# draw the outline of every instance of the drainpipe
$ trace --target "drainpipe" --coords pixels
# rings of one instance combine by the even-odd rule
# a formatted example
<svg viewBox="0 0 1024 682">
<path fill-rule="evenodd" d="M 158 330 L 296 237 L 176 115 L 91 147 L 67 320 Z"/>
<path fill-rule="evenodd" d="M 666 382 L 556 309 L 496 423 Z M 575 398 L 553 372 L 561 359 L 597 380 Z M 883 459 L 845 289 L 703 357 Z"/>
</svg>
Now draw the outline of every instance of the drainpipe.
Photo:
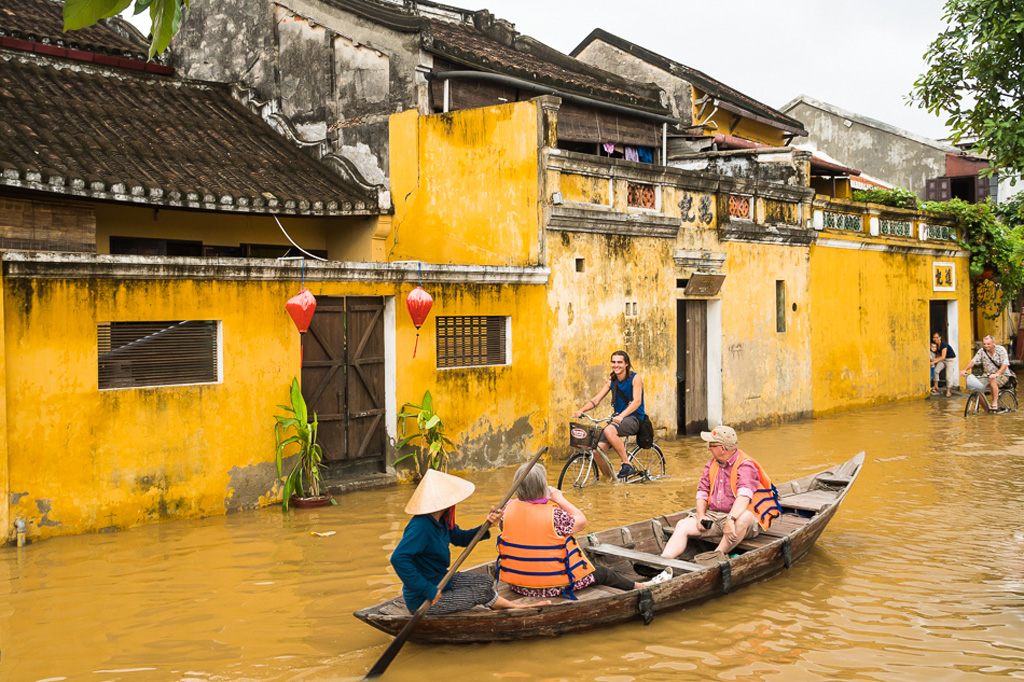
<svg viewBox="0 0 1024 682">
<path fill-rule="evenodd" d="M 662 165 L 667 167 L 667 122 L 664 122 L 662 129 Z"/>
<path fill-rule="evenodd" d="M 17 539 L 16 542 L 18 547 L 23 547 L 26 543 L 26 525 L 22 518 L 15 519 L 15 527 Z"/>
<path fill-rule="evenodd" d="M 445 79 L 443 85 L 443 113 L 449 113 L 450 91 L 450 80 Z"/>
</svg>

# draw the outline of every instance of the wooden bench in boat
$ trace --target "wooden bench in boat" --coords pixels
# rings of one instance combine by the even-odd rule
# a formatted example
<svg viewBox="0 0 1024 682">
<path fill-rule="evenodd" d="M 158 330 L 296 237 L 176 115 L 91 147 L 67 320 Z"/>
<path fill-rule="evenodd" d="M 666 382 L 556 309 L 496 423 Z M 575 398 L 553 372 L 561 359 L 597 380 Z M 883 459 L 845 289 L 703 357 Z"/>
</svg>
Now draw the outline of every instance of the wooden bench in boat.
<svg viewBox="0 0 1024 682">
<path fill-rule="evenodd" d="M 755 538 L 745 539 L 734 548 L 744 551 L 748 551 L 762 547 L 790 534 L 797 530 L 807 523 L 810 519 L 805 517 L 789 514 L 785 514 L 773 522 L 772 526 L 767 530 L 762 529 Z M 673 526 L 662 525 L 662 529 L 665 539 L 669 538 L 674 530 Z"/>
<path fill-rule="evenodd" d="M 676 569 L 689 572 L 701 570 L 706 567 L 697 564 L 676 559 L 670 559 L 654 554 L 646 553 L 610 544 L 599 544 L 585 547 L 584 551 L 589 554 L 596 554 L 623 558 L 647 565 Z"/>
</svg>

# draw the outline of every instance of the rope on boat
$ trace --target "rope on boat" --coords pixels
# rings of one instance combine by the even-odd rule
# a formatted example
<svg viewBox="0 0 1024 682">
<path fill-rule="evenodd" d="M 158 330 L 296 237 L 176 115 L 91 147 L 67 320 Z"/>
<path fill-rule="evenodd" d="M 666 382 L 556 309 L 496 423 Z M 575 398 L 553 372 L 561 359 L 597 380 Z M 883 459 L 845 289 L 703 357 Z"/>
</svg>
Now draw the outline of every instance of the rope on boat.
<svg viewBox="0 0 1024 682">
<path fill-rule="evenodd" d="M 785 566 L 788 570 L 792 564 L 791 547 L 791 539 L 789 535 L 786 535 L 782 540 L 782 550 Z"/>
<path fill-rule="evenodd" d="M 731 587 L 731 569 L 729 561 L 723 561 L 719 563 L 722 580 L 722 594 L 729 594 Z"/>
<path fill-rule="evenodd" d="M 649 625 L 654 620 L 654 612 L 653 607 L 654 603 L 652 594 L 649 587 L 639 588 L 638 605 L 638 609 L 645 626 Z"/>
</svg>

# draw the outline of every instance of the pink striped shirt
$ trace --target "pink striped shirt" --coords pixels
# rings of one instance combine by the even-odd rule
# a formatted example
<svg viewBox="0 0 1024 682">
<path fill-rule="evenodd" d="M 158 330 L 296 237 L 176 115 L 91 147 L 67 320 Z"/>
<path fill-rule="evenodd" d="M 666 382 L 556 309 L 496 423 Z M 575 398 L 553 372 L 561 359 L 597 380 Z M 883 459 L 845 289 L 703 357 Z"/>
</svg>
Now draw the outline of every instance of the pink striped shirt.
<svg viewBox="0 0 1024 682">
<path fill-rule="evenodd" d="M 697 499 L 709 500 L 709 510 L 720 512 L 730 512 L 737 496 L 733 495 L 730 479 L 735 462 L 741 451 L 737 449 L 724 466 L 720 465 L 713 498 L 708 495 L 711 489 L 709 474 L 713 457 L 705 466 L 698 486 Z M 739 496 L 745 496 L 752 500 L 754 491 L 759 488 L 759 476 L 757 468 L 752 461 L 747 460 L 740 465 L 737 477 L 737 492 Z"/>
</svg>

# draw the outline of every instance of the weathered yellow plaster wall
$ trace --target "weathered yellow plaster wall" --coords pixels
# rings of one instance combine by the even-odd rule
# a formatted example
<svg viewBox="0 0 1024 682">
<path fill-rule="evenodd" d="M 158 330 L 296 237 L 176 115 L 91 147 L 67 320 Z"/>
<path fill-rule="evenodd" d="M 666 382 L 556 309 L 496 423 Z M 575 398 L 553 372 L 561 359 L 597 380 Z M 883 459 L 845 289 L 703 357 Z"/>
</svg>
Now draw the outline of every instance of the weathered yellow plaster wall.
<svg viewBox="0 0 1024 682">
<path fill-rule="evenodd" d="M 5 459 L 0 460 L 0 486 L 9 487 L 12 511 L 0 527 L 10 537 L 14 517 L 26 519 L 30 539 L 132 526 L 157 520 L 219 514 L 278 501 L 272 424 L 292 377 L 299 374 L 299 336 L 283 305 L 301 286 L 296 281 L 133 281 L 8 278 L 4 283 L 4 327 L 7 415 Z M 386 406 L 393 413 L 407 401 L 418 402 L 428 389 L 461 455 L 452 462 L 453 469 L 490 468 L 512 463 L 546 442 L 548 344 L 544 331 L 547 324 L 543 285 L 427 284 L 436 302 L 421 332 L 416 358 L 412 357 L 417 335 L 403 303 L 413 285 L 327 282 L 307 278 L 306 285 L 317 296 L 380 295 L 397 297 L 395 329 L 396 404 Z M 212 319 L 221 321 L 223 381 L 215 384 L 110 390 L 97 389 L 96 325 L 101 321 Z M 436 320 L 439 315 L 509 315 L 511 359 L 506 367 L 436 369 Z"/>
<path fill-rule="evenodd" d="M 7 353 L 3 351 L 0 355 L 0 546 L 7 539 L 8 531 L 13 525 L 13 521 L 10 517 L 9 478 L 9 454 L 7 432 L 7 427 L 9 422 L 7 408 Z M 0 339 L 5 338 L 6 318 L 4 312 L 4 306 L 0 304 Z M 3 291 L 4 282 L 2 268 L 0 268 L 0 291 Z"/>
<path fill-rule="evenodd" d="M 202 516 L 266 502 L 275 495 L 265 484 L 274 480 L 272 418 L 278 403 L 285 402 L 288 382 L 299 370 L 299 339 L 281 305 L 293 292 L 293 283 L 258 283 L 117 281 L 7 279 L 4 292 L 6 354 L 8 365 L 10 484 L 13 515 L 27 520 L 30 538 L 130 526 L 161 518 Z M 211 319 L 222 321 L 223 383 L 202 385 L 98 391 L 97 385 L 96 323 L 117 320 L 168 320 Z"/>
<path fill-rule="evenodd" d="M 560 190 L 563 195 L 563 200 L 567 202 L 575 202 L 599 205 L 608 205 L 610 196 L 609 179 L 568 173 L 564 173 L 560 176 Z"/>
<path fill-rule="evenodd" d="M 723 270 L 727 275 L 722 288 L 722 350 L 723 422 L 730 425 L 769 424 L 810 415 L 811 409 L 811 322 L 809 306 L 809 251 L 808 247 L 736 242 L 724 242 L 726 258 Z M 785 331 L 777 332 L 776 301 L 776 280 L 785 282 Z"/>
<path fill-rule="evenodd" d="M 538 105 L 535 101 L 423 116 L 412 110 L 390 117 L 391 194 L 395 209 L 392 232 L 388 240 L 388 259 L 488 265 L 536 265 L 539 259 L 538 215 Z"/>
<path fill-rule="evenodd" d="M 675 432 L 675 283 L 671 253 L 674 240 L 552 231 L 547 238 L 552 272 L 546 301 L 550 311 L 551 360 L 549 365 L 551 381 L 552 451 L 557 457 L 568 453 L 568 426 L 572 413 L 597 392 L 610 373 L 610 353 L 622 349 L 629 354 L 634 369 L 644 377 L 645 407 L 656 427 Z M 593 417 L 605 416 L 611 412 L 610 396 L 598 408 L 589 412 Z M 583 272 L 576 271 L 577 258 L 583 258 Z"/>
<path fill-rule="evenodd" d="M 927 343 L 929 336 L 929 300 L 958 300 L 959 326 L 958 360 L 970 354 L 970 308 L 966 292 L 967 258 L 955 258 L 957 292 L 933 292 L 932 287 L 932 261 L 949 262 L 951 258 L 856 249 L 830 248 L 814 245 L 811 255 L 811 290 L 814 414 L 823 414 L 920 397 L 927 394 L 929 377 Z M 897 243 L 893 240 L 864 238 L 872 244 Z"/>
<path fill-rule="evenodd" d="M 551 361 L 548 328 L 550 324 L 543 285 L 507 285 L 498 287 L 478 285 L 426 286 L 434 299 L 432 310 L 420 333 L 419 346 L 414 360 L 415 328 L 409 323 L 400 325 L 397 336 L 399 377 L 398 406 L 410 401 L 419 404 L 425 391 L 431 391 L 434 406 L 459 454 L 450 463 L 450 471 L 496 468 L 523 461 L 525 455 L 548 443 L 549 368 Z M 437 369 L 437 317 L 453 315 L 509 316 L 509 353 L 507 365 Z M 413 286 L 403 286 L 399 294 L 404 308 L 405 296 Z M 399 310 L 399 318 L 409 319 L 405 310 Z"/>
</svg>

